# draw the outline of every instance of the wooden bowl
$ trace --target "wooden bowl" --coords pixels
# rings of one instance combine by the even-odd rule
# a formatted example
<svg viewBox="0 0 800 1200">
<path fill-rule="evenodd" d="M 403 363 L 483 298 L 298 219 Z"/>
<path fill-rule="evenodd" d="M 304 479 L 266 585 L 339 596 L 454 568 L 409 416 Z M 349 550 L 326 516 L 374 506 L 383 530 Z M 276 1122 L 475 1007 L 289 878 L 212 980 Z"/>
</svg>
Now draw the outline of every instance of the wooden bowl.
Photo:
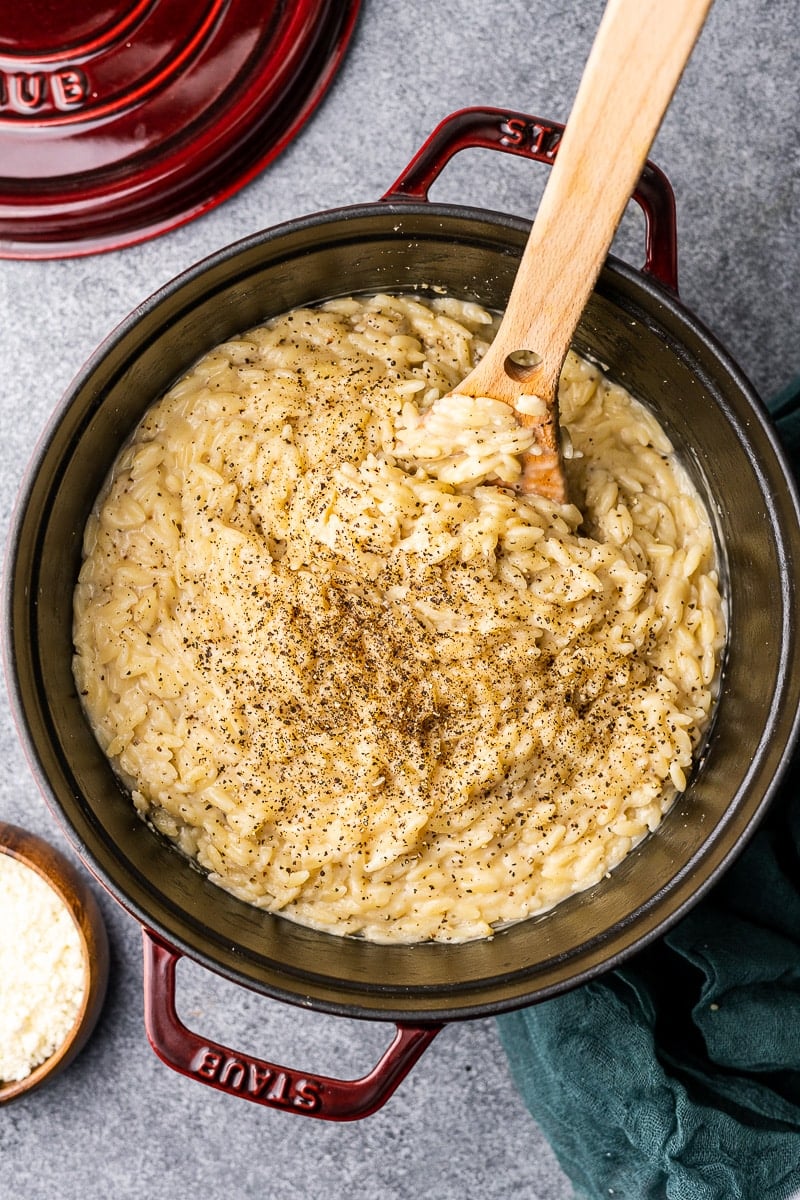
<svg viewBox="0 0 800 1200">
<path fill-rule="evenodd" d="M 33 1069 L 24 1079 L 0 1083 L 0 1104 L 33 1090 L 68 1065 L 85 1045 L 95 1026 L 104 1002 L 109 970 L 109 951 L 106 929 L 100 908 L 86 881 L 65 856 L 43 839 L 14 825 L 0 821 L 0 853 L 7 854 L 34 871 L 52 888 L 66 906 L 79 932 L 84 970 L 84 983 L 82 1003 L 73 1025 L 66 1038 L 50 1057 Z"/>
</svg>

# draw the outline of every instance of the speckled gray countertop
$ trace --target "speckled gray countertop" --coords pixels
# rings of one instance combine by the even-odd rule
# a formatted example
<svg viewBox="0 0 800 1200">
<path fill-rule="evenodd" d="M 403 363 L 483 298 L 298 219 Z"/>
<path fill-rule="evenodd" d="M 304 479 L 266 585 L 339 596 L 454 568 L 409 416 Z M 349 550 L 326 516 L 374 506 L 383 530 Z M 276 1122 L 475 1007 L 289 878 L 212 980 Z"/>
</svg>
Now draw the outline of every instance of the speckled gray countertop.
<svg viewBox="0 0 800 1200">
<path fill-rule="evenodd" d="M 73 1065 L 49 1086 L 0 1110 L 0 1197 L 4 1200 L 167 1200 L 193 1193 L 209 1197 L 293 1196 L 300 1200 L 360 1198 L 448 1200 L 562 1200 L 572 1194 L 569 1183 L 516 1093 L 491 1019 L 449 1026 L 440 1034 L 384 1109 L 362 1122 L 342 1126 L 310 1121 L 229 1098 L 163 1067 L 149 1047 L 143 1029 L 141 935 L 137 923 L 97 886 L 112 944 L 112 972 L 107 1002 L 94 1038 Z M 331 91 L 296 141 L 254 182 L 211 214 L 149 243 L 118 252 L 70 261 L 0 262 L 0 428 L 2 533 L 5 538 L 20 479 L 53 406 L 93 348 L 135 305 L 187 266 L 228 243 L 283 220 L 340 205 L 378 199 L 443 116 L 466 105 L 492 105 L 564 120 L 603 5 L 597 0 L 365 0 L 355 38 Z M 763 395 L 781 387 L 800 369 L 800 141 L 797 0 L 717 0 L 652 152 L 677 191 L 681 298 L 728 349 Z M 297 1010 L 228 983 L 184 960 L 179 971 L 179 1006 L 189 1022 L 246 1051 L 346 1078 L 370 1068 L 390 1036 L 391 1028 Z M 546 168 L 473 149 L 453 160 L 434 189 L 434 198 L 532 216 Z M 5 701 L 0 706 L 0 817 L 42 834 L 75 857 L 30 775 Z M 639 217 L 627 216 L 614 248 L 637 266 L 643 255 Z"/>
</svg>

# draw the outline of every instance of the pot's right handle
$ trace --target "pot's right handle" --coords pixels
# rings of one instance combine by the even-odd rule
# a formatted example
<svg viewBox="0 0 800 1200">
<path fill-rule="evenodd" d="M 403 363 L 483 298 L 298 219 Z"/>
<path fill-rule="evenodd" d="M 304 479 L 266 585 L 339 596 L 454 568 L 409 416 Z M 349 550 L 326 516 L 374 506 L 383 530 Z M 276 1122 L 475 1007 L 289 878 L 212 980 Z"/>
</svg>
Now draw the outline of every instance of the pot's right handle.
<svg viewBox="0 0 800 1200">
<path fill-rule="evenodd" d="M 145 927 L 143 931 L 145 1027 L 150 1044 L 161 1060 L 176 1071 L 229 1094 L 287 1112 L 334 1121 L 358 1120 L 377 1111 L 389 1098 L 440 1029 L 442 1024 L 397 1023 L 395 1038 L 373 1069 L 358 1080 L 340 1080 L 304 1071 L 292 1070 L 236 1051 L 197 1034 L 182 1023 L 175 1007 L 175 971 L 182 954 Z"/>
<path fill-rule="evenodd" d="M 381 198 L 385 201 L 410 200 L 426 200 L 431 186 L 451 157 L 460 150 L 473 147 L 499 150 L 549 164 L 554 161 L 564 126 L 519 112 L 492 108 L 465 108 L 450 115 L 441 122 L 398 178 Z M 674 193 L 666 175 L 648 159 L 633 196 L 644 213 L 646 252 L 644 270 L 673 292 L 678 292 L 676 217 Z"/>
</svg>

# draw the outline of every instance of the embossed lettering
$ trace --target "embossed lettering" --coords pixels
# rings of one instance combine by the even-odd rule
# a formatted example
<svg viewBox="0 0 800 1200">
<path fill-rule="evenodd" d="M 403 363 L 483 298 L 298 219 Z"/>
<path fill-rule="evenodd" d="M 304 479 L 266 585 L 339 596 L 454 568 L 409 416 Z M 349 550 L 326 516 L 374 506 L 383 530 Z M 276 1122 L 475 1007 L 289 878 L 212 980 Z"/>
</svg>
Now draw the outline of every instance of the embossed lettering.
<svg viewBox="0 0 800 1200">
<path fill-rule="evenodd" d="M 520 118 L 508 118 L 501 127 L 503 132 L 501 143 L 509 147 L 526 146 L 534 155 L 548 159 L 554 158 L 556 149 L 562 137 L 561 131 L 542 124 L 527 122 Z"/>
<path fill-rule="evenodd" d="M 197 1076 L 235 1092 L 247 1094 L 257 1099 L 265 1098 L 269 1103 L 285 1107 L 294 1107 L 309 1112 L 315 1112 L 322 1104 L 321 1084 L 316 1080 L 303 1077 L 296 1079 L 289 1072 L 276 1070 L 268 1066 L 244 1057 L 229 1057 L 209 1048 L 203 1048 L 195 1057 L 191 1069 Z"/>
<path fill-rule="evenodd" d="M 89 84 L 86 74 L 78 67 L 65 67 L 54 71 L 0 72 L 0 110 L 8 110 L 24 115 L 29 115 L 52 109 L 67 111 L 80 107 L 89 97 Z"/>
<path fill-rule="evenodd" d="M 322 1102 L 319 1082 L 302 1078 L 296 1081 L 293 1104 L 297 1107 L 311 1111 L 316 1111 L 320 1106 Z"/>
<path fill-rule="evenodd" d="M 88 81 L 84 72 L 76 67 L 57 71 L 51 77 L 51 89 L 54 103 L 57 108 L 67 110 L 83 103 L 88 96 Z"/>
<path fill-rule="evenodd" d="M 225 1063 L 219 1077 L 221 1084 L 239 1091 L 243 1083 L 247 1072 L 247 1064 L 237 1059 L 228 1059 Z"/>
<path fill-rule="evenodd" d="M 549 158 L 553 158 L 557 147 L 561 139 L 562 134 L 560 130 L 555 130 L 547 126 L 535 125 L 531 129 L 534 135 L 531 142 L 531 148 L 534 153 L 544 155 Z"/>
<path fill-rule="evenodd" d="M 198 1074 L 205 1078 L 211 1079 L 215 1079 L 218 1070 L 222 1062 L 222 1056 L 210 1050 L 206 1050 L 201 1053 L 200 1060 L 193 1064 L 192 1069 Z"/>
<path fill-rule="evenodd" d="M 250 1082 L 247 1090 L 254 1096 L 260 1096 L 273 1080 L 275 1074 L 273 1070 L 261 1066 L 255 1063 L 250 1063 Z"/>
<path fill-rule="evenodd" d="M 527 126 L 527 123 L 519 118 L 511 118 L 503 123 L 502 127 L 504 134 L 501 140 L 504 145 L 518 145 L 522 144 Z"/>
<path fill-rule="evenodd" d="M 274 1082 L 268 1093 L 269 1099 L 284 1104 L 291 1100 L 291 1077 L 281 1071 L 276 1077 Z"/>
<path fill-rule="evenodd" d="M 36 109 L 42 106 L 45 98 L 45 90 L 46 78 L 43 72 L 37 72 L 30 74 L 15 74 L 11 76 L 10 99 L 11 106 L 20 111 Z"/>
</svg>

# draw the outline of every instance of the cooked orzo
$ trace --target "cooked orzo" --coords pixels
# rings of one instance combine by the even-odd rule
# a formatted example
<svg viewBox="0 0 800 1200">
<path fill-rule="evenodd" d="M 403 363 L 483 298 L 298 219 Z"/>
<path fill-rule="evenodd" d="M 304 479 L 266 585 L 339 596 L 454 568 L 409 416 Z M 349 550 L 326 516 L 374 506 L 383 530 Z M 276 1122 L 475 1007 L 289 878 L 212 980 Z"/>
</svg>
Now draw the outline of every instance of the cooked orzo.
<svg viewBox="0 0 800 1200">
<path fill-rule="evenodd" d="M 574 506 L 517 494 L 511 487 L 531 436 L 502 403 L 445 398 L 492 339 L 496 321 L 480 307 L 451 299 L 380 295 L 344 299 L 282 316 L 211 351 L 148 412 L 117 462 L 85 531 L 85 557 L 75 595 L 75 676 L 90 722 L 140 813 L 236 897 L 318 928 L 384 941 L 467 940 L 549 908 L 602 878 L 660 821 L 682 788 L 710 718 L 725 629 L 709 515 L 653 415 L 591 365 L 570 354 L 560 382 L 561 419 L 574 452 L 566 465 Z"/>
</svg>

